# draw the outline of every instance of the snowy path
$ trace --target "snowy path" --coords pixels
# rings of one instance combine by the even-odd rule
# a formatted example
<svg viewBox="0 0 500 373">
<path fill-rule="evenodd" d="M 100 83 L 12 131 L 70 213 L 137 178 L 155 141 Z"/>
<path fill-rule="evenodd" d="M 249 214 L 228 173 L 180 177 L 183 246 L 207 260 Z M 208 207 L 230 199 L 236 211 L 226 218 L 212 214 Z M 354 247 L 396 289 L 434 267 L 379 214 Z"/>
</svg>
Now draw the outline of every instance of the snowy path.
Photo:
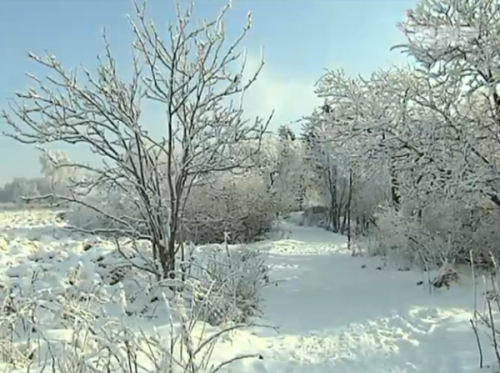
<svg viewBox="0 0 500 373">
<path fill-rule="evenodd" d="M 373 259 L 353 258 L 346 252 L 345 238 L 323 230 L 288 225 L 291 235 L 288 239 L 274 242 L 269 255 L 274 267 L 273 278 L 283 280 L 278 286 L 269 288 L 265 295 L 265 322 L 280 327 L 279 333 L 262 329 L 255 333 L 242 332 L 233 340 L 239 353 L 260 351 L 265 359 L 255 362 L 241 362 L 242 371 L 237 368 L 233 371 L 281 373 L 282 372 L 318 373 L 335 372 L 343 373 L 356 372 L 414 372 L 443 373 L 478 372 L 478 353 L 469 321 L 473 307 L 473 287 L 469 282 L 430 295 L 427 288 L 415 285 L 423 276 L 416 272 L 401 272 L 388 267 L 378 271 Z M 489 342 L 485 340 L 482 348 L 487 350 L 485 361 L 493 361 Z"/>
</svg>

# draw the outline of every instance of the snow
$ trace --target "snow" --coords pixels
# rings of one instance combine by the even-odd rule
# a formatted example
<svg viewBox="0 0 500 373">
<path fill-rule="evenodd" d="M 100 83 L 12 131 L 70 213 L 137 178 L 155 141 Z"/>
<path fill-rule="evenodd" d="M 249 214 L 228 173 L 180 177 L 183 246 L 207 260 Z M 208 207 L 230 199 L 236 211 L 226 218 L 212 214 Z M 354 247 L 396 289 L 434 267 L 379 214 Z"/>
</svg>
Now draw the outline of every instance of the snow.
<svg viewBox="0 0 500 373">
<path fill-rule="evenodd" d="M 416 270 L 401 271 L 377 258 L 352 257 L 348 250 L 345 237 L 317 228 L 299 227 L 292 220 L 282 223 L 282 235 L 275 239 L 252 244 L 267 251 L 274 283 L 265 289 L 262 319 L 255 320 L 258 324 L 276 327 L 251 327 L 231 332 L 218 343 L 211 359 L 216 363 L 240 354 L 260 354 L 263 359 L 244 359 L 224 368 L 221 372 L 270 373 L 395 372 L 402 373 L 418 372 L 449 373 L 492 371 L 488 369 L 479 370 L 477 346 L 469 322 L 474 309 L 474 282 L 468 274 L 463 274 L 459 283 L 452 285 L 450 289 L 430 289 L 425 285 L 417 286 L 418 281 L 426 281 L 429 275 Z M 53 212 L 31 210 L 27 212 L 1 212 L 0 217 L 0 281 L 26 288 L 32 282 L 39 291 L 50 289 L 53 294 L 68 286 L 65 282 L 71 272 L 80 271 L 80 291 L 90 291 L 98 282 L 96 258 L 112 252 L 113 244 L 104 240 L 96 240 L 92 249 L 86 249 L 84 236 L 71 236 L 63 234 L 52 218 Z M 128 325 L 139 325 L 144 330 L 168 331 L 170 327 L 168 318 L 157 318 L 149 323 L 138 316 L 127 318 Z M 69 343 L 75 340 L 75 333 L 70 328 L 53 328 L 44 330 L 45 340 Z M 494 362 L 494 357 L 490 342 L 481 330 L 485 362 Z M 121 307 L 117 304 L 108 306 L 108 314 L 118 314 Z M 100 291 L 109 293 L 114 285 L 100 285 Z"/>
<path fill-rule="evenodd" d="M 281 336 L 276 336 L 269 345 L 267 359 L 273 363 L 267 371 L 325 372 L 459 372 L 457 366 L 463 367 L 465 371 L 473 371 L 477 365 L 477 351 L 469 324 L 473 309 L 473 291 L 468 284 L 432 295 L 425 289 L 415 284 L 422 279 L 422 274 L 415 272 L 403 272 L 388 268 L 377 270 L 378 264 L 373 260 L 354 258 L 347 252 L 344 238 L 314 228 L 290 227 L 293 231 L 290 241 L 277 241 L 270 260 L 281 264 L 276 270 L 275 276 L 288 279 L 268 294 L 266 312 L 269 323 L 281 325 Z"/>
</svg>

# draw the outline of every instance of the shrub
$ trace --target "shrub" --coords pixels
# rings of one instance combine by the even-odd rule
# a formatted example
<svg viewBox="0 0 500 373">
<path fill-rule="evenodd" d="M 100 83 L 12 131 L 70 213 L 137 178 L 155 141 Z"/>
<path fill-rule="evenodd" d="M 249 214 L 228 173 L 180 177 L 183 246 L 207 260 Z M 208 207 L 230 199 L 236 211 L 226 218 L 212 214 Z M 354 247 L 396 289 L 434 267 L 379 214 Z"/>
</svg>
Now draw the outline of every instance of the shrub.
<svg viewBox="0 0 500 373">
<path fill-rule="evenodd" d="M 489 257 L 489 252 L 498 253 L 499 248 L 494 245 L 500 238 L 500 233 L 496 227 L 500 222 L 500 213 L 480 208 L 472 209 L 467 208 L 460 203 L 449 200 L 435 203 L 419 212 L 408 205 L 404 205 L 398 210 L 389 205 L 381 206 L 379 210 L 375 215 L 376 221 L 376 227 L 372 227 L 369 233 L 361 237 L 357 237 L 357 244 L 363 249 L 373 255 L 381 255 L 388 256 L 398 261 L 408 261 L 420 265 L 440 266 L 446 261 L 457 264 L 470 263 L 470 251 L 476 264 L 483 262 L 485 257 Z"/>
<path fill-rule="evenodd" d="M 277 202 L 277 196 L 272 194 L 266 186 L 262 178 L 258 175 L 247 174 L 238 176 L 227 174 L 198 186 L 193 187 L 185 208 L 180 240 L 187 242 L 191 241 L 196 244 L 219 243 L 224 242 L 228 233 L 230 243 L 247 243 L 258 239 L 271 230 L 280 207 Z M 120 217 L 126 224 L 121 224 L 107 216 L 80 205 L 72 205 L 66 215 L 68 224 L 81 229 L 105 233 L 114 234 L 121 229 L 127 229 L 127 224 L 133 225 L 135 229 L 141 230 L 140 224 L 142 220 L 139 212 L 132 202 L 130 195 L 125 195 L 115 190 L 102 190 L 89 197 L 93 203 L 98 203 L 101 209 L 111 216 Z"/>
<path fill-rule="evenodd" d="M 259 239 L 272 228 L 280 207 L 276 201 L 276 197 L 267 188 L 261 177 L 257 175 L 246 174 L 241 176 L 227 175 L 216 180 L 212 183 L 197 188 L 192 191 L 192 197 L 188 203 L 184 219 L 187 238 L 197 244 L 218 243 L 226 241 L 233 243 L 246 243 Z"/>
<path fill-rule="evenodd" d="M 246 323 L 250 318 L 260 314 L 260 305 L 262 288 L 270 282 L 269 275 L 269 269 L 262 251 L 254 247 L 244 246 L 230 246 L 226 244 L 220 245 L 210 245 L 198 248 L 194 256 L 198 260 L 188 268 L 189 275 L 187 283 L 195 290 L 191 292 L 193 302 L 200 318 L 212 325 L 218 325 L 230 322 Z"/>
</svg>

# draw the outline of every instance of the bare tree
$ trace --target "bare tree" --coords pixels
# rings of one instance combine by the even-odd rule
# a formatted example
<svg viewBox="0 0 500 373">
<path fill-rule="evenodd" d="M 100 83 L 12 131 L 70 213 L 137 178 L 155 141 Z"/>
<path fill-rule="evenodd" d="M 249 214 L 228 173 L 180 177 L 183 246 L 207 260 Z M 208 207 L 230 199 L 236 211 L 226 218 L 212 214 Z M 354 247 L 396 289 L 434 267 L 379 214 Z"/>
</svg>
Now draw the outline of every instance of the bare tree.
<svg viewBox="0 0 500 373">
<path fill-rule="evenodd" d="M 83 67 L 79 70 L 67 70 L 51 53 L 41 57 L 29 52 L 29 58 L 48 69 L 51 74 L 42 79 L 32 75 L 27 75 L 36 84 L 26 92 L 17 93 L 9 108 L 1 113 L 11 130 L 5 134 L 22 143 L 42 145 L 53 143 L 62 143 L 87 146 L 102 161 L 91 164 L 74 161 L 56 164 L 58 168 L 70 167 L 84 172 L 86 176 L 72 181 L 69 195 L 57 196 L 66 201 L 77 204 L 98 213 L 116 223 L 116 228 L 92 229 L 93 234 L 113 234 L 151 241 L 155 272 L 160 278 L 175 277 L 175 254 L 179 248 L 178 239 L 184 206 L 193 185 L 206 175 L 221 171 L 230 171 L 247 166 L 251 155 L 239 151 L 243 142 L 260 141 L 273 115 L 265 120 L 258 117 L 251 121 L 244 119 L 242 105 L 244 94 L 255 81 L 264 64 L 263 60 L 250 78 L 244 81 L 246 55 L 238 49 L 251 26 L 251 13 L 239 37 L 232 43 L 227 42 L 223 20 L 231 5 L 223 8 L 216 20 L 193 25 L 192 15 L 193 5 L 184 10 L 176 3 L 176 23 L 169 25 L 167 37 L 163 38 L 154 23 L 147 19 L 145 3 L 134 3 L 135 15 L 128 18 L 135 36 L 132 46 L 133 54 L 131 79 L 127 81 L 120 76 L 108 41 L 104 32 L 105 56 L 100 59 L 95 75 Z M 90 198 L 98 190 L 107 190 L 110 194 L 121 193 L 137 212 L 134 216 L 107 210 L 102 204 Z M 163 123 L 156 124 L 161 130 L 161 136 L 150 135 L 156 129 L 145 127 L 142 114 L 148 101 L 161 105 L 165 118 Z"/>
</svg>

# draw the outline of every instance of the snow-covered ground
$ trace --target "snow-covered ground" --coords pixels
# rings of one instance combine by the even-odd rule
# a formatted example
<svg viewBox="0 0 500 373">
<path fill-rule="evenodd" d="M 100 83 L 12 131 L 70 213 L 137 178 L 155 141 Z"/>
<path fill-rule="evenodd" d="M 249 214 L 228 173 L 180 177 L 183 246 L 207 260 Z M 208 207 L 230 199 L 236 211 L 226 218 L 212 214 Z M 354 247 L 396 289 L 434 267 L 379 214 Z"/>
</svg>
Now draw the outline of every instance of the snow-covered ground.
<svg viewBox="0 0 500 373">
<path fill-rule="evenodd" d="M 213 356 L 215 363 L 242 353 L 259 353 L 263 359 L 242 360 L 226 368 L 225 372 L 264 373 L 310 373 L 413 372 L 442 373 L 479 372 L 477 346 L 469 323 L 474 307 L 474 285 L 470 277 L 462 276 L 460 283 L 448 289 L 436 289 L 432 292 L 424 285 L 416 284 L 428 277 L 419 271 L 401 271 L 389 265 L 385 266 L 377 259 L 351 256 L 347 250 L 345 238 L 317 228 L 300 227 L 289 221 L 283 224 L 283 233 L 280 239 L 254 244 L 268 250 L 274 284 L 265 289 L 264 314 L 259 323 L 278 327 L 277 330 L 262 327 L 237 330 L 218 344 Z M 3 212 L 0 216 L 0 280 L 2 284 L 17 284 L 21 287 L 38 282 L 33 278 L 44 278 L 44 285 L 51 284 L 55 293 L 79 261 L 87 271 L 84 277 L 90 285 L 96 276 L 88 272 L 94 268 L 96 258 L 112 250 L 113 243 L 102 241 L 92 251 L 86 248 L 82 238 L 64 236 L 48 219 L 54 212 L 25 211 L 21 212 Z M 490 341 L 485 337 L 482 342 L 486 363 L 495 361 Z M 156 327 L 168 326 L 168 320 L 155 319 Z M 58 331 L 45 331 L 46 335 L 55 335 Z"/>
<path fill-rule="evenodd" d="M 474 307 L 474 291 L 471 281 L 463 280 L 460 285 L 430 293 L 427 287 L 417 286 L 417 282 L 427 278 L 417 271 L 400 271 L 390 266 L 380 269 L 380 264 L 373 259 L 353 258 L 347 251 L 344 237 L 314 228 L 287 226 L 291 234 L 289 239 L 275 242 L 269 259 L 275 264 L 274 276 L 283 280 L 278 287 L 268 289 L 266 296 L 266 322 L 280 326 L 280 333 L 247 337 L 246 348 L 261 346 L 265 360 L 258 363 L 254 370 L 243 370 L 254 372 L 424 372 L 444 373 L 477 372 L 478 355 L 473 332 L 469 323 Z M 493 361 L 493 357 L 489 351 L 486 361 Z M 483 343 L 489 350 L 489 340 Z"/>
</svg>

